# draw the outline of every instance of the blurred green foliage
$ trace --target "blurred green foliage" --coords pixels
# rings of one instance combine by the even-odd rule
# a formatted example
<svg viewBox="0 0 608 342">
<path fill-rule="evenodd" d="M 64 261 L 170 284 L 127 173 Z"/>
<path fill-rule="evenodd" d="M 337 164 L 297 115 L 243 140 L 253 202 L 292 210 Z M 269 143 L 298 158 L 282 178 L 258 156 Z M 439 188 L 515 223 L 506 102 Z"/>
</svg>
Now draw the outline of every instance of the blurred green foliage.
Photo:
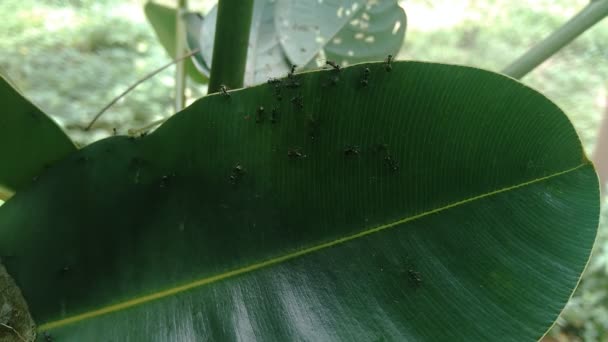
<svg viewBox="0 0 608 342">
<path fill-rule="evenodd" d="M 135 81 L 169 60 L 142 13 L 145 0 L 1 0 L 0 13 L 6 14 L 0 24 L 0 72 L 7 75 L 31 100 L 56 119 L 78 143 L 84 144 L 111 134 L 114 127 L 124 134 L 128 128 L 137 128 L 172 113 L 173 67 L 143 84 L 107 112 L 92 131 L 85 134 L 81 129 L 105 104 Z M 549 0 L 521 1 L 491 0 L 412 0 L 402 2 L 408 16 L 408 31 L 399 58 L 424 60 L 471 65 L 494 70 L 502 69 L 586 5 L 586 0 Z M 588 154 L 592 151 L 607 95 L 608 77 L 608 19 L 591 29 L 523 79 L 523 81 L 546 94 L 569 114 L 582 139 Z M 604 207 L 603 222 L 593 256 L 580 286 L 552 331 L 552 335 L 562 339 L 608 340 L 608 211 Z M 193 10 L 205 13 L 214 1 L 190 1 Z M 188 87 L 187 94 L 191 100 L 205 93 L 201 86 Z M 175 1 L 163 0 L 165 4 L 172 5 Z"/>
<path fill-rule="evenodd" d="M 589 2 L 587 1 L 542 0 L 530 1 L 471 0 L 451 1 L 436 1 L 431 5 L 418 1 L 407 1 L 404 5 L 410 21 L 401 57 L 475 66 L 498 71 L 505 67 L 543 38 L 560 26 Z M 608 19 L 598 24 L 524 78 L 523 82 L 541 91 L 559 105 L 570 117 L 579 133 L 588 153 L 592 151 L 604 106 L 608 81 Z M 433 19 L 462 18 L 452 24 L 440 21 L 435 25 L 429 24 Z"/>
<path fill-rule="evenodd" d="M 1 0 L 0 13 L 12 13 L 0 22 L 0 71 L 5 74 L 35 103 L 59 122 L 73 139 L 82 145 L 111 134 L 113 127 L 125 135 L 128 128 L 137 128 L 172 113 L 173 79 L 173 68 L 168 69 L 140 86 L 108 111 L 90 133 L 81 130 L 104 105 L 138 79 L 170 60 L 156 39 L 143 14 L 143 1 L 131 1 L 109 0 L 102 1 L 86 0 L 57 1 L 23 0 Z M 193 96 L 199 96 L 203 93 L 194 88 L 188 91 Z"/>
</svg>

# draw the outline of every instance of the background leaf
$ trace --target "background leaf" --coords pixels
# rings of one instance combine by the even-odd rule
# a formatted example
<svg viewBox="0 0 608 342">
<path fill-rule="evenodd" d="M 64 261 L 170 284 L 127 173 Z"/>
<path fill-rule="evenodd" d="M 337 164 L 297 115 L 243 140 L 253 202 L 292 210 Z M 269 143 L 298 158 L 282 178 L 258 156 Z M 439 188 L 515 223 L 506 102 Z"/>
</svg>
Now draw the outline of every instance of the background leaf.
<svg viewBox="0 0 608 342">
<path fill-rule="evenodd" d="M 184 19 L 186 26 L 186 42 L 189 50 L 193 51 L 198 48 L 199 53 L 194 54 L 191 60 L 196 68 L 201 73 L 208 79 L 210 75 L 210 71 L 209 67 L 204 60 L 200 51 L 205 51 L 201 44 L 201 36 L 200 38 L 203 22 L 203 16 L 197 13 L 187 13 L 184 15 Z"/>
<path fill-rule="evenodd" d="M 536 340 L 549 328 L 569 298 L 587 262 L 596 233 L 599 207 L 597 178 L 573 128 L 561 110 L 542 95 L 505 76 L 473 68 L 413 62 L 396 62 L 389 73 L 381 62 L 343 68 L 336 84 L 333 69 L 296 75 L 301 88 L 283 87 L 279 101 L 275 87 L 266 85 L 203 98 L 165 123 L 159 130 L 138 141 L 119 136 L 95 143 L 50 169 L 40 180 L 0 207 L 0 254 L 14 254 L 5 264 L 21 288 L 37 322 L 59 340 L 138 339 L 144 334 L 167 340 L 206 338 L 213 340 Z"/>
<path fill-rule="evenodd" d="M 377 1 L 345 0 L 307 1 L 286 0 L 277 2 L 276 9 L 275 22 L 281 44 L 290 61 L 299 66 L 307 65 L 314 61 L 315 56 L 324 56 L 328 59 L 343 63 L 350 63 L 382 59 L 388 54 L 396 55 L 403 42 L 406 25 L 406 17 L 404 11 L 395 0 Z"/>
<path fill-rule="evenodd" d="M 44 168 L 76 151 L 75 146 L 57 124 L 19 93 L 8 81 L 4 76 L 0 75 L 0 101 L 2 108 L 0 115 L 0 189 L 4 188 L 14 191 L 19 190 L 30 183 Z"/>
<path fill-rule="evenodd" d="M 144 11 L 148 20 L 156 33 L 159 40 L 171 58 L 177 58 L 175 51 L 176 23 L 176 9 L 157 4 L 153 2 L 147 2 L 144 7 Z M 209 78 L 199 72 L 190 58 L 186 62 L 186 71 L 191 79 L 199 83 L 207 83 Z"/>
<path fill-rule="evenodd" d="M 269 78 L 283 76 L 288 72 L 290 67 L 282 51 L 274 24 L 274 14 L 275 2 L 268 0 L 255 0 L 254 6 L 247 59 L 247 64 L 245 76 L 245 84 L 250 85 L 264 82 Z M 217 12 L 217 4 L 208 14 L 202 25 L 202 30 L 200 35 L 201 51 L 203 57 L 206 65 L 211 65 L 212 61 L 213 49 Z"/>
</svg>

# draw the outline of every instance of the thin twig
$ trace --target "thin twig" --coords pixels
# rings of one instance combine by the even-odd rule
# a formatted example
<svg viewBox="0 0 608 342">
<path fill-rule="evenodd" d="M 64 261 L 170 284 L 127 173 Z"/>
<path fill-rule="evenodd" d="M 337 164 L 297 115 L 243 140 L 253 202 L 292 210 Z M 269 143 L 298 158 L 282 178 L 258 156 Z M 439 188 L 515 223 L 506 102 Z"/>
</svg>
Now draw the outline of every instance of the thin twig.
<svg viewBox="0 0 608 342">
<path fill-rule="evenodd" d="M 156 126 L 161 124 L 167 120 L 169 119 L 167 118 L 163 118 L 158 120 L 157 120 L 143 127 L 139 128 L 134 128 L 128 129 L 128 135 L 131 136 L 136 136 L 150 130 Z"/>
<path fill-rule="evenodd" d="M 199 52 L 199 49 L 195 49 L 189 53 L 176 59 L 175 59 L 163 66 L 145 76 L 126 89 L 126 90 L 116 97 L 95 115 L 95 116 L 85 129 L 87 132 L 99 118 L 103 113 L 132 90 L 140 84 L 159 73 L 170 66 L 179 62 Z"/>
<path fill-rule="evenodd" d="M 8 325 L 3 323 L 0 323 L 0 326 L 2 326 L 12 331 L 21 341 L 26 342 L 27 342 L 19 333 L 18 331 L 11 326 Z"/>
</svg>

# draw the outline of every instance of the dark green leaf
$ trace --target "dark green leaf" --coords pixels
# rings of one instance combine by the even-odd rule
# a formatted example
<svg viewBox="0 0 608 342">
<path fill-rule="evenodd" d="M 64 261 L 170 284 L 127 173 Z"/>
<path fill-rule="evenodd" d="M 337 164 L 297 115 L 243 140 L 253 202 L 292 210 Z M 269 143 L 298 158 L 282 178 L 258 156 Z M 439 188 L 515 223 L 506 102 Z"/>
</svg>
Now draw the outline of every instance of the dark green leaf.
<svg viewBox="0 0 608 342">
<path fill-rule="evenodd" d="M 0 194 L 3 188 L 10 191 L 19 190 L 30 183 L 44 168 L 76 151 L 76 147 L 56 123 L 13 88 L 6 78 L 0 75 L 0 102 L 2 106 L 0 116 Z"/>
<path fill-rule="evenodd" d="M 281 88 L 282 102 L 277 99 L 275 86 L 267 85 L 205 97 L 172 118 L 154 133 L 136 141 L 117 136 L 93 144 L 52 168 L 35 183 L 0 207 L 0 255 L 14 255 L 5 263 L 24 293 L 35 319 L 58 340 L 168 340 L 355 341 L 536 340 L 551 326 L 570 296 L 588 260 L 597 230 L 599 205 L 597 177 L 570 122 L 560 109 L 539 93 L 510 78 L 474 68 L 413 62 L 396 62 L 389 73 L 382 62 L 297 75 L 287 82 L 300 82 L 300 88 Z"/>
<path fill-rule="evenodd" d="M 173 58 L 177 58 L 176 53 L 175 41 L 176 33 L 176 9 L 157 4 L 153 2 L 147 2 L 144 8 L 145 13 L 147 18 L 157 35 L 160 42 L 163 46 L 168 54 Z M 199 83 L 207 83 L 209 78 L 199 72 L 191 59 L 186 60 L 186 71 L 190 78 Z"/>
<path fill-rule="evenodd" d="M 389 54 L 396 55 L 403 43 L 406 26 L 406 17 L 405 13 L 396 0 L 376 1 L 344 0 L 306 1 L 287 0 L 276 2 L 275 22 L 281 44 L 288 58 L 296 65 L 310 65 L 311 61 L 322 65 L 326 59 L 343 64 L 382 59 Z M 320 61 L 314 61 L 315 56 L 324 56 Z"/>
</svg>

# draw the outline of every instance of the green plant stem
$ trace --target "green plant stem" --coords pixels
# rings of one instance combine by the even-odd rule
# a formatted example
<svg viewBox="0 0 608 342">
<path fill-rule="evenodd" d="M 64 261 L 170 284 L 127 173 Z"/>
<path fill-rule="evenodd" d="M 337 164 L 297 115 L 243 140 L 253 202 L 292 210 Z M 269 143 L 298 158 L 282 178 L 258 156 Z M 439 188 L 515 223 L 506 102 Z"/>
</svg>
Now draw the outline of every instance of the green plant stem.
<svg viewBox="0 0 608 342">
<path fill-rule="evenodd" d="M 241 88 L 243 84 L 250 30 L 253 8 L 253 0 L 220 0 L 218 4 L 218 9 L 210 79 L 209 86 L 209 93 L 219 92 L 221 85 L 225 85 L 230 88 Z"/>
<path fill-rule="evenodd" d="M 175 55 L 180 56 L 184 54 L 186 49 L 185 43 L 186 39 L 185 26 L 183 18 L 184 13 L 187 11 L 187 0 L 178 0 L 178 5 L 176 13 L 176 34 L 175 41 L 176 51 Z M 186 84 L 185 69 L 185 63 L 183 61 L 176 63 L 175 84 L 175 111 L 177 112 L 182 110 L 185 106 L 185 88 Z"/>
<path fill-rule="evenodd" d="M 514 62 L 502 70 L 503 73 L 518 79 L 524 76 L 553 55 L 581 34 L 608 15 L 608 0 L 595 0 L 590 3 L 574 17 L 544 40 L 539 43 Z"/>
</svg>

